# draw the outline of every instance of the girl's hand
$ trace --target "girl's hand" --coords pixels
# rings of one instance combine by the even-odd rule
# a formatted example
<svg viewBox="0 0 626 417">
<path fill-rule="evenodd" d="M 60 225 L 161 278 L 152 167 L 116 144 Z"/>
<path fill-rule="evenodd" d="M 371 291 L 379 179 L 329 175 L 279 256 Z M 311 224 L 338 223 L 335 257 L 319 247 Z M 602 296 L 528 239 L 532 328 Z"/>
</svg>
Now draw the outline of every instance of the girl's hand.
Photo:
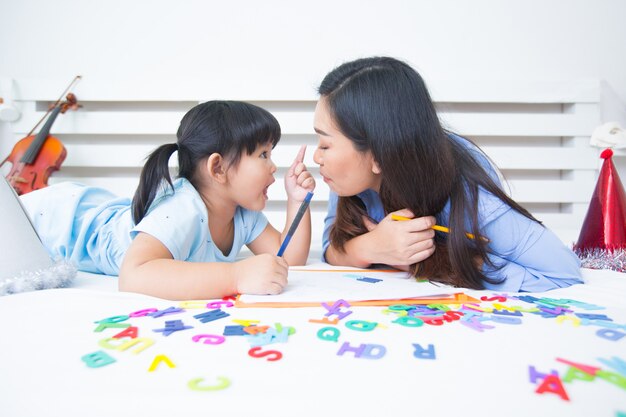
<svg viewBox="0 0 626 417">
<path fill-rule="evenodd" d="M 363 218 L 365 226 L 367 227 L 373 248 L 376 252 L 376 263 L 382 263 L 404 270 L 404 267 L 420 262 L 432 255 L 435 249 L 434 241 L 435 231 L 431 228 L 436 222 L 435 218 L 431 216 L 416 218 L 410 210 L 404 209 L 389 214 L 378 224 L 373 223 L 369 218 Z M 402 221 L 396 221 L 391 218 L 392 214 L 410 218 L 410 220 Z"/>
<path fill-rule="evenodd" d="M 269 254 L 260 254 L 237 262 L 233 264 L 233 275 L 236 281 L 236 289 L 238 294 L 259 294 L 264 295 L 268 294 L 273 295 L 281 293 L 287 284 L 288 266 L 287 262 L 281 257 Z"/>
<path fill-rule="evenodd" d="M 315 188 L 315 180 L 312 175 L 307 169 L 303 161 L 306 149 L 306 145 L 302 145 L 294 161 L 290 167 L 285 177 L 285 189 L 289 199 L 298 202 L 303 202 L 308 192 L 312 192 Z"/>
</svg>

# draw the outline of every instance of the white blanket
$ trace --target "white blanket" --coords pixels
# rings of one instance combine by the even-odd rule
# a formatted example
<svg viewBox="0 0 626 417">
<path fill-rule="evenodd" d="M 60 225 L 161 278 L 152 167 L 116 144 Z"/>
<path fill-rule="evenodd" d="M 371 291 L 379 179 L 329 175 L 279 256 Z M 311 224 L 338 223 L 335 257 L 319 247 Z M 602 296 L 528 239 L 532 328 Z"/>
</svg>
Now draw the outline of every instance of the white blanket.
<svg viewBox="0 0 626 417">
<path fill-rule="evenodd" d="M 158 317 L 142 316 L 140 310 L 180 308 L 180 303 L 117 291 L 117 278 L 80 273 L 72 288 L 40 291 L 0 297 L 0 416 L 159 416 L 200 415 L 295 416 L 346 415 L 361 416 L 389 415 L 426 416 L 615 416 L 626 411 L 626 274 L 604 271 L 583 270 L 587 283 L 542 294 L 517 294 L 552 300 L 552 306 L 543 304 L 545 318 L 530 310 L 538 304 L 509 298 L 498 302 L 491 291 L 465 291 L 469 296 L 493 298 L 479 305 L 484 310 L 498 303 L 512 310 L 506 315 L 478 311 L 474 321 L 450 313 L 443 321 L 402 319 L 399 312 L 385 307 L 340 306 L 333 316 L 326 307 L 288 308 L 235 308 L 223 303 L 182 304 L 183 311 Z M 256 325 L 266 336 L 224 335 L 225 326 Z M 127 346 L 131 338 L 113 338 L 120 333 L 131 335 L 134 327 L 140 339 L 149 339 L 154 344 Z M 195 316 L 217 308 L 229 315 L 205 322 Z M 555 371 L 560 376 L 531 380 L 534 371 L 545 374 Z M 132 327 L 108 327 L 96 322 L 109 318 L 109 324 Z M 350 311 L 335 324 L 308 321 L 331 321 Z M 170 332 L 175 326 L 192 328 Z M 290 326 L 296 332 L 287 336 Z"/>
</svg>

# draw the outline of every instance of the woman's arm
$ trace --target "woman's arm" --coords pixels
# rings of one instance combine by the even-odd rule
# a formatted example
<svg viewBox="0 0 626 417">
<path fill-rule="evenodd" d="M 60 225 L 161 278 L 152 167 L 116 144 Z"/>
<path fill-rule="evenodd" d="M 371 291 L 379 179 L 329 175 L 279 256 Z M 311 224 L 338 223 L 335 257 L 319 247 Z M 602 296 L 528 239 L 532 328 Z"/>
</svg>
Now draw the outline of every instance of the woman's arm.
<svg viewBox="0 0 626 417">
<path fill-rule="evenodd" d="M 488 255 L 489 260 L 494 264 L 495 268 L 489 265 L 483 265 L 483 271 L 489 278 L 504 279 L 500 284 L 484 284 L 489 289 L 516 292 L 520 291 L 541 292 L 582 282 L 579 259 L 551 230 L 519 213 L 507 206 L 502 206 L 488 216 L 487 222 L 483 228 L 485 235 L 490 239 L 489 248 L 493 253 Z"/>
<path fill-rule="evenodd" d="M 350 266 L 360 268 L 366 268 L 376 263 L 377 254 L 375 248 L 375 240 L 371 238 L 370 232 L 356 237 L 346 242 L 342 251 L 333 246 L 332 242 L 328 245 L 324 255 L 326 262 L 332 265 Z"/>
<path fill-rule="evenodd" d="M 135 292 L 171 300 L 213 299 L 239 293 L 266 294 L 279 294 L 287 282 L 287 265 L 277 256 L 256 256 L 236 263 L 214 262 L 207 263 L 174 260 L 168 249 L 157 239 L 146 233 L 138 233 L 128 249 L 121 267 L 119 277 L 119 291 Z"/>
<path fill-rule="evenodd" d="M 346 242 L 343 252 L 336 247 L 330 241 L 325 253 L 326 262 L 335 265 L 343 265 L 359 267 L 368 267 L 372 264 L 385 264 L 402 268 L 422 261 L 432 255 L 434 251 L 434 230 L 430 227 L 435 224 L 435 218 L 430 216 L 426 217 L 414 218 L 412 213 L 407 209 L 388 214 L 380 223 L 375 224 L 368 219 L 364 219 L 365 224 L 369 231 Z M 413 218 L 407 221 L 396 221 L 391 218 L 392 214 Z"/>
</svg>

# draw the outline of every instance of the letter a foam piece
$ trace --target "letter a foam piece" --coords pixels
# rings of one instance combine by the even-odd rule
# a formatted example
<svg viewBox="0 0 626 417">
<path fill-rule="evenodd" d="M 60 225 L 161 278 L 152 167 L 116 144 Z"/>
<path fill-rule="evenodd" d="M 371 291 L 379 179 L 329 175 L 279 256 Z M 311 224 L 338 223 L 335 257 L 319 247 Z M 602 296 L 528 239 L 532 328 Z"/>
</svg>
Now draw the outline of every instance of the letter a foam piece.
<svg viewBox="0 0 626 417">
<path fill-rule="evenodd" d="M 544 379 L 542 383 L 536 388 L 536 393 L 542 394 L 548 392 L 556 394 L 566 401 L 569 401 L 569 398 L 561 382 L 560 378 L 554 375 L 547 375 Z"/>
</svg>

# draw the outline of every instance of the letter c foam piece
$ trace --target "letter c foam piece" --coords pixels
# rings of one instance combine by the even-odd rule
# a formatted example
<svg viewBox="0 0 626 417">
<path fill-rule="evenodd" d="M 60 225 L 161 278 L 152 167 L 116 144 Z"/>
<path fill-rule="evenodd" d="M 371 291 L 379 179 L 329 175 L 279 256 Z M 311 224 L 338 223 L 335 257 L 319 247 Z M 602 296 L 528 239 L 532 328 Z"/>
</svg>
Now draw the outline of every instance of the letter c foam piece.
<svg viewBox="0 0 626 417">
<path fill-rule="evenodd" d="M 193 379 L 188 382 L 188 386 L 191 390 L 200 391 L 215 391 L 224 389 L 230 386 L 231 383 L 229 379 L 219 376 L 221 377 L 217 377 L 218 383 L 214 385 L 202 385 L 204 381 L 204 378 L 197 378 Z"/>
</svg>

